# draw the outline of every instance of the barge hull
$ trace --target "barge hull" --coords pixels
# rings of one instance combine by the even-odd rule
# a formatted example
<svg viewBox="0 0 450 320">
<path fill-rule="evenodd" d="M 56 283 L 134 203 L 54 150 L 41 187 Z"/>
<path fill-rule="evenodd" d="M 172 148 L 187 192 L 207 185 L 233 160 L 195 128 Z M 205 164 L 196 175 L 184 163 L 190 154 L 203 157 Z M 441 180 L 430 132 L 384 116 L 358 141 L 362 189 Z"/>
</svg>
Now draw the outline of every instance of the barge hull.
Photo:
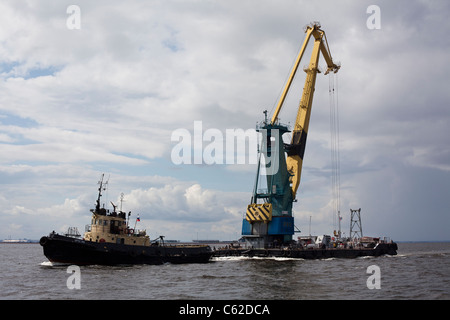
<svg viewBox="0 0 450 320">
<path fill-rule="evenodd" d="M 396 243 L 388 243 L 386 244 L 380 244 L 375 248 L 348 248 L 344 249 L 340 248 L 329 248 L 321 249 L 317 248 L 307 249 L 290 248 L 284 249 L 246 249 L 242 248 L 234 249 L 219 249 L 214 252 L 215 257 L 241 256 L 248 257 L 267 257 L 309 259 L 347 258 L 354 258 L 368 256 L 397 255 L 397 247 Z"/>
</svg>

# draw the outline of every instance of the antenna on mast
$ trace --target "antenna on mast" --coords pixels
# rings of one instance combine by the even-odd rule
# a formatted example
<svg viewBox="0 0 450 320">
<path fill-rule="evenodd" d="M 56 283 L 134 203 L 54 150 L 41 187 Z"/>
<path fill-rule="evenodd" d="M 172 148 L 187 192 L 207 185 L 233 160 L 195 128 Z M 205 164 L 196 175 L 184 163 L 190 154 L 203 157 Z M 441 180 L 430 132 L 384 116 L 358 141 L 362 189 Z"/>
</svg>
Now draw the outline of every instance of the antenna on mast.
<svg viewBox="0 0 450 320">
<path fill-rule="evenodd" d="M 120 198 L 120 212 L 122 212 L 122 205 L 124 201 L 124 193 L 121 193 Z"/>
</svg>

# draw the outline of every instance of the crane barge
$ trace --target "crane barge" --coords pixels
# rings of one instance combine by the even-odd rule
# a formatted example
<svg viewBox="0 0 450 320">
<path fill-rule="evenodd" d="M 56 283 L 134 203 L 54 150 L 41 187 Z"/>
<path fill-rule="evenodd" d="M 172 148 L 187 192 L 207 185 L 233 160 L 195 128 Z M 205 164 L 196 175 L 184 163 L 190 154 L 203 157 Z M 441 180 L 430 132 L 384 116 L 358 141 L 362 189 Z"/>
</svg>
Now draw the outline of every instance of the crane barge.
<svg viewBox="0 0 450 320">
<path fill-rule="evenodd" d="M 318 64 L 320 53 L 324 58 L 328 67 L 324 74 L 339 72 L 340 66 L 332 58 L 325 33 L 318 22 L 314 22 L 307 26 L 305 39 L 271 119 L 267 119 L 267 110 L 263 122 L 257 125 L 257 131 L 261 133 L 263 137 L 261 147 L 259 151 L 259 160 L 255 184 L 250 203 L 247 207 L 245 218 L 242 223 L 242 237 L 246 245 L 238 248 L 228 248 L 216 250 L 215 256 L 239 255 L 254 256 L 278 256 L 310 259 L 315 258 L 373 256 L 387 254 L 396 255 L 397 245 L 391 241 L 380 240 L 380 238 L 372 238 L 369 242 L 362 246 L 352 243 L 341 243 L 343 248 L 336 247 L 336 243 L 332 244 L 327 237 L 321 239 L 320 246 L 313 246 L 293 240 L 295 229 L 293 213 L 293 203 L 297 201 L 296 196 L 299 187 L 312 106 L 316 77 L 319 72 Z M 288 126 L 280 123 L 278 117 L 311 37 L 315 38 L 308 67 L 304 70 L 307 74 L 294 126 L 290 143 L 284 144 L 282 138 L 283 134 L 290 132 Z M 265 172 L 266 189 L 258 189 L 261 167 Z"/>
</svg>

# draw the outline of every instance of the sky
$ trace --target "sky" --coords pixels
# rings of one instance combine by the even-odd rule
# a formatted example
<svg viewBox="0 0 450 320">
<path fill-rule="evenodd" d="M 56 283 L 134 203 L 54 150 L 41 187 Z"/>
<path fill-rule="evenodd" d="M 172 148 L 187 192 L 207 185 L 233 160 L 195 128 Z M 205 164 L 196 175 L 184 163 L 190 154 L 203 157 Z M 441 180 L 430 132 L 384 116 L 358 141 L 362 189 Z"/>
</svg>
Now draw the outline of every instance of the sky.
<svg viewBox="0 0 450 320">
<path fill-rule="evenodd" d="M 333 60 L 342 64 L 338 74 L 333 76 L 335 88 L 334 100 L 339 109 L 340 207 L 344 235 L 349 233 L 350 209 L 361 209 L 363 235 L 389 237 L 397 241 L 450 240 L 450 92 L 449 87 L 450 5 L 449 1 L 258 1 L 254 0 L 74 1 L 33 1 L 7 0 L 0 3 L 0 239 L 19 238 L 38 239 L 54 230 L 62 234 L 69 227 L 76 227 L 83 233 L 97 198 L 97 183 L 104 172 L 108 185 L 101 201 L 110 209 L 124 194 L 123 210 L 132 212 L 132 222 L 139 213 L 138 229 L 146 229 L 152 239 L 159 236 L 186 241 L 197 239 L 233 240 L 240 237 L 242 220 L 252 192 L 256 171 L 256 164 L 234 162 L 222 164 L 178 164 L 173 162 L 172 151 L 178 144 L 171 137 L 178 129 L 190 133 L 194 142 L 194 123 L 201 123 L 200 137 L 210 129 L 225 136 L 226 130 L 254 129 L 267 109 L 270 117 L 304 38 L 304 26 L 318 20 L 326 34 Z M 294 206 L 295 224 L 302 234 L 330 234 L 335 229 L 331 178 L 329 77 L 321 73 L 317 79 L 300 186 Z M 280 116 L 280 121 L 293 124 L 303 87 L 304 73 L 300 69 Z M 203 135 L 203 145 L 194 147 L 204 151 L 210 142 Z M 301 67 L 310 60 L 307 51 Z M 380 11 L 367 10 L 375 4 Z M 324 67 L 326 62 L 320 57 L 319 66 Z"/>
</svg>

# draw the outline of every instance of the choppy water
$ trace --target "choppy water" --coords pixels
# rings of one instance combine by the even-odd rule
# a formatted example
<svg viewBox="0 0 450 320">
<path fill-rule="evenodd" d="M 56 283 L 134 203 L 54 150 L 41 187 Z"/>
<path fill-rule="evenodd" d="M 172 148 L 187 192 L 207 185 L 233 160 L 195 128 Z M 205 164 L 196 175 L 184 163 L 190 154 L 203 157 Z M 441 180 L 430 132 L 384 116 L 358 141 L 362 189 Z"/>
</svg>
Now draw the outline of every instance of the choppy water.
<svg viewBox="0 0 450 320">
<path fill-rule="evenodd" d="M 239 300 L 358 299 L 450 299 L 450 243 L 399 243 L 399 255 L 367 258 L 312 260 L 245 258 L 218 258 L 208 264 L 165 265 L 155 266 L 147 265 L 125 266 L 84 266 L 80 268 L 81 280 L 79 289 L 68 289 L 67 281 L 71 274 L 67 273 L 67 265 L 51 265 L 43 255 L 41 246 L 37 244 L 0 244 L 0 299 L 78 299 L 97 300 L 102 299 L 201 300 Z M 370 265 L 378 265 L 380 272 L 380 289 L 368 289 L 367 281 L 371 274 L 366 272 Z"/>
</svg>

